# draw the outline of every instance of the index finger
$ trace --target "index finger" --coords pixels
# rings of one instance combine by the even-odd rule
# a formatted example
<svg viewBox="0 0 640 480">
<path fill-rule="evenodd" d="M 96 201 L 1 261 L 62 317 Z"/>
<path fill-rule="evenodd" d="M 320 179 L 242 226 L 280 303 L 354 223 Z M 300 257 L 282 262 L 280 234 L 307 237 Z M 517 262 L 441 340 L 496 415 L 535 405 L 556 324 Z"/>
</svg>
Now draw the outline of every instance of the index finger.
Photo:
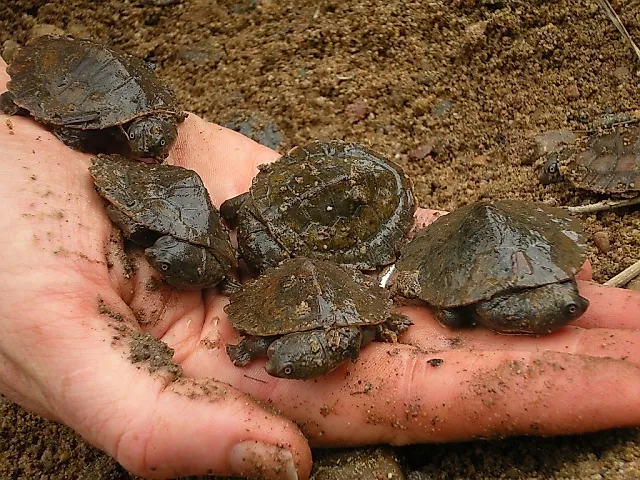
<svg viewBox="0 0 640 480">
<path fill-rule="evenodd" d="M 10 78 L 6 70 L 7 65 L 6 63 L 2 57 L 0 57 L 0 92 L 2 92 L 6 90 L 6 86 L 7 80 L 8 82 Z"/>
</svg>

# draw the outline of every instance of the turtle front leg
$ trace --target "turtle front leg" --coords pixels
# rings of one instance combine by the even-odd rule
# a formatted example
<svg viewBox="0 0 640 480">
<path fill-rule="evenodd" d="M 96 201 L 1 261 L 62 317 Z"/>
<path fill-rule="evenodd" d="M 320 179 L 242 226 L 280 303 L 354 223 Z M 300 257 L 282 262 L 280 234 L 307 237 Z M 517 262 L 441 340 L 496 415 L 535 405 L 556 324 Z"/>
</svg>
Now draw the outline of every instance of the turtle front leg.
<svg viewBox="0 0 640 480">
<path fill-rule="evenodd" d="M 266 357 L 268 348 L 274 341 L 278 337 L 269 337 L 253 336 L 247 335 L 236 345 L 226 344 L 226 352 L 229 357 L 235 366 L 242 367 L 247 365 L 253 360 L 257 358 Z"/>
<path fill-rule="evenodd" d="M 395 313 L 391 313 L 385 322 L 376 326 L 375 331 L 375 340 L 380 342 L 395 343 L 398 341 L 398 335 L 406 331 L 413 323 L 409 317 L 405 315 Z"/>
<path fill-rule="evenodd" d="M 67 146 L 79 151 L 96 154 L 101 153 L 109 154 L 122 152 L 122 143 L 115 134 L 113 128 L 108 128 L 101 130 L 86 130 L 64 126 L 54 126 L 51 130 L 54 135 Z"/>
<path fill-rule="evenodd" d="M 434 315 L 441 325 L 449 328 L 456 329 L 474 327 L 477 323 L 472 314 L 467 307 L 456 307 L 458 308 L 444 309 L 433 309 Z"/>
<path fill-rule="evenodd" d="M 20 108 L 15 102 L 15 96 L 11 91 L 6 91 L 0 95 L 0 112 L 7 115 L 15 115 L 26 111 Z"/>
<path fill-rule="evenodd" d="M 230 276 L 226 276 L 221 282 L 218 286 L 220 293 L 226 296 L 236 293 L 242 289 L 242 284 L 237 280 Z"/>
<path fill-rule="evenodd" d="M 238 249 L 241 256 L 245 261 L 249 267 L 261 273 L 268 268 L 277 266 L 283 260 L 289 258 L 288 252 L 275 240 L 267 227 L 255 217 L 249 209 L 242 207 L 238 214 Z"/>
<path fill-rule="evenodd" d="M 249 198 L 249 194 L 250 193 L 246 192 L 226 200 L 221 204 L 219 210 L 220 214 L 229 226 L 229 227 L 233 229 L 237 228 L 238 220 L 238 213 L 240 208 L 245 202 Z"/>
</svg>

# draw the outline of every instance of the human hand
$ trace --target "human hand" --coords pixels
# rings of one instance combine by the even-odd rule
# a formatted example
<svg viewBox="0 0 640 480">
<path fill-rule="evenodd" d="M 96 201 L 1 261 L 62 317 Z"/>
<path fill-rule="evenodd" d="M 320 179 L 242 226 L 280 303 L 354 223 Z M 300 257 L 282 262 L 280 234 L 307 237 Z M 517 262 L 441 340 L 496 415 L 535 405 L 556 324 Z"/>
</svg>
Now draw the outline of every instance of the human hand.
<svg viewBox="0 0 640 480">
<path fill-rule="evenodd" d="M 153 477 L 214 473 L 220 475 L 263 475 L 269 478 L 284 478 L 294 465 L 300 478 L 307 478 L 311 459 L 306 441 L 292 421 L 296 423 L 314 445 L 396 444 L 456 440 L 499 435 L 570 433 L 640 423 L 636 400 L 640 386 L 639 315 L 640 294 L 580 282 L 581 293 L 591 300 L 589 311 L 573 325 L 545 338 L 499 336 L 483 329 L 454 331 L 441 327 L 424 307 L 402 307 L 415 323 L 401 338 L 402 344 L 372 344 L 363 350 L 357 363 L 344 365 L 328 375 L 307 382 L 270 378 L 259 361 L 245 368 L 233 367 L 223 348 L 237 339 L 222 310 L 227 300 L 213 289 L 202 292 L 180 292 L 163 285 L 158 289 L 147 288 L 150 276 L 157 277 L 138 251 L 131 254 L 135 275 L 126 279 L 121 248 L 88 173 L 89 156 L 69 149 L 28 118 L 11 117 L 12 131 L 0 124 L 0 144 L 4 159 L 2 199 L 6 208 L 0 224 L 3 228 L 0 309 L 0 391 L 27 408 L 68 425 L 138 475 Z M 167 161 L 198 171 L 216 204 L 247 189 L 259 163 L 274 160 L 279 155 L 239 135 L 191 115 L 180 127 L 179 139 Z M 173 347 L 173 361 L 183 369 L 181 377 L 168 365 L 150 374 L 145 363 L 131 364 L 131 347 L 144 342 L 157 349 L 142 331 Z M 240 392 L 245 392 L 285 417 L 274 415 Z M 231 451 L 238 442 L 255 447 L 240 453 Z M 433 220 L 433 212 L 420 211 L 420 222 Z"/>
</svg>

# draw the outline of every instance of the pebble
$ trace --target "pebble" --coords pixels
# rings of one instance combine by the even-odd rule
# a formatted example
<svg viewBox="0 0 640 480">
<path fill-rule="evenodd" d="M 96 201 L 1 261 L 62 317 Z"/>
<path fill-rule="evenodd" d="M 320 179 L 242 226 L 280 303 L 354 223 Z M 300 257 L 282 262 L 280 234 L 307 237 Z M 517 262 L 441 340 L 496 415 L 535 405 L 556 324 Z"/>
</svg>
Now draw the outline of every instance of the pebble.
<svg viewBox="0 0 640 480">
<path fill-rule="evenodd" d="M 366 118 L 368 111 L 368 107 L 367 103 L 363 100 L 359 99 L 347 106 L 345 110 L 345 114 L 349 120 L 353 123 L 357 122 Z"/>
<path fill-rule="evenodd" d="M 611 249 L 610 240 L 607 232 L 603 231 L 599 231 L 593 234 L 593 240 L 596 246 L 602 253 L 608 253 Z"/>
<path fill-rule="evenodd" d="M 406 153 L 411 158 L 417 160 L 421 160 L 425 158 L 433 151 L 435 144 L 435 140 L 428 140 L 428 141 L 411 150 Z"/>
<path fill-rule="evenodd" d="M 407 154 L 411 160 L 421 160 L 430 155 L 435 158 L 442 152 L 445 145 L 445 142 L 443 138 L 440 134 L 437 134 L 432 137 L 428 138 L 422 143 L 413 149 L 408 151 Z"/>
<path fill-rule="evenodd" d="M 65 35 L 65 31 L 55 25 L 47 24 L 37 24 L 29 31 L 29 38 L 31 39 L 46 35 L 56 35 L 61 36 Z"/>
<path fill-rule="evenodd" d="M 219 122 L 222 126 L 238 132 L 267 147 L 276 150 L 280 147 L 284 140 L 282 130 L 275 122 L 272 118 L 259 112 L 242 110 L 238 110 L 226 117 L 221 118 Z"/>
<path fill-rule="evenodd" d="M 12 40 L 6 40 L 2 45 L 2 50 L 1 55 L 4 60 L 7 64 L 10 64 L 12 60 L 19 48 L 19 44 Z"/>
<path fill-rule="evenodd" d="M 489 162 L 489 157 L 486 155 L 478 155 L 471 160 L 470 164 L 473 166 L 486 166 Z"/>
<path fill-rule="evenodd" d="M 436 118 L 441 119 L 445 119 L 449 114 L 454 104 L 451 100 L 446 99 L 439 102 L 431 111 L 431 115 Z"/>
<path fill-rule="evenodd" d="M 575 100 L 579 98 L 580 96 L 580 92 L 577 86 L 575 85 L 571 85 L 566 88 L 565 93 L 567 100 Z"/>
</svg>

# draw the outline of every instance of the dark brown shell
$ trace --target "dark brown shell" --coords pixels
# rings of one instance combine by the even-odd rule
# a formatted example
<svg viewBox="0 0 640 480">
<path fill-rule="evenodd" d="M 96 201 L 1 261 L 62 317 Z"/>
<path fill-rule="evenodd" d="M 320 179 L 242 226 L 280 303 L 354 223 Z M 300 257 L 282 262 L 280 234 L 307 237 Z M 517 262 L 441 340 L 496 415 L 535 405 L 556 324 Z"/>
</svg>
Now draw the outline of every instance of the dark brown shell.
<svg viewBox="0 0 640 480">
<path fill-rule="evenodd" d="M 363 269 L 371 269 L 393 262 L 402 243 L 413 225 L 416 206 L 412 184 L 400 166 L 357 144 L 338 141 L 326 142 L 317 141 L 303 147 L 298 147 L 271 164 L 265 164 L 254 179 L 250 192 L 250 208 L 268 229 L 273 237 L 291 256 L 302 255 L 329 260 Z M 240 242 L 245 233 L 239 231 Z"/>
<path fill-rule="evenodd" d="M 329 327 L 371 325 L 380 324 L 388 319 L 391 306 L 390 294 L 359 272 L 350 272 L 330 262 L 301 257 L 284 260 L 280 266 L 268 270 L 262 275 L 245 283 L 240 291 L 231 295 L 225 310 L 234 328 L 242 334 L 265 336 L 277 335 Z"/>
<path fill-rule="evenodd" d="M 175 115 L 182 118 L 182 113 L 170 88 L 163 83 L 145 62 L 128 54 L 91 41 L 53 36 L 42 36 L 31 41 L 18 51 L 7 70 L 12 79 L 6 85 L 15 96 L 15 104 L 29 111 L 34 118 L 43 123 L 81 129 L 101 129 L 126 123 L 138 117 L 156 113 Z"/>
<path fill-rule="evenodd" d="M 581 223 L 564 209 L 516 200 L 478 202 L 461 208 L 439 218 L 432 224 L 420 231 L 403 250 L 394 274 L 401 294 L 406 294 L 408 286 L 401 279 L 413 276 L 417 283 L 418 296 L 431 305 L 442 309 L 467 305 L 491 298 L 498 293 L 565 281 L 574 277 L 586 259 L 586 246 Z"/>
<path fill-rule="evenodd" d="M 623 194 L 640 192 L 640 125 L 619 125 L 612 128 L 581 139 L 561 153 L 559 164 L 560 173 L 578 188 L 604 194 Z"/>
<path fill-rule="evenodd" d="M 131 218 L 134 222 L 160 234 L 169 234 L 178 239 L 215 250 L 229 265 L 236 266 L 235 254 L 229 240 L 229 236 L 222 224 L 218 211 L 212 204 L 207 190 L 196 172 L 182 167 L 164 164 L 148 164 L 128 159 L 118 155 L 100 155 L 93 159 L 89 169 L 99 194 L 119 211 Z"/>
</svg>

